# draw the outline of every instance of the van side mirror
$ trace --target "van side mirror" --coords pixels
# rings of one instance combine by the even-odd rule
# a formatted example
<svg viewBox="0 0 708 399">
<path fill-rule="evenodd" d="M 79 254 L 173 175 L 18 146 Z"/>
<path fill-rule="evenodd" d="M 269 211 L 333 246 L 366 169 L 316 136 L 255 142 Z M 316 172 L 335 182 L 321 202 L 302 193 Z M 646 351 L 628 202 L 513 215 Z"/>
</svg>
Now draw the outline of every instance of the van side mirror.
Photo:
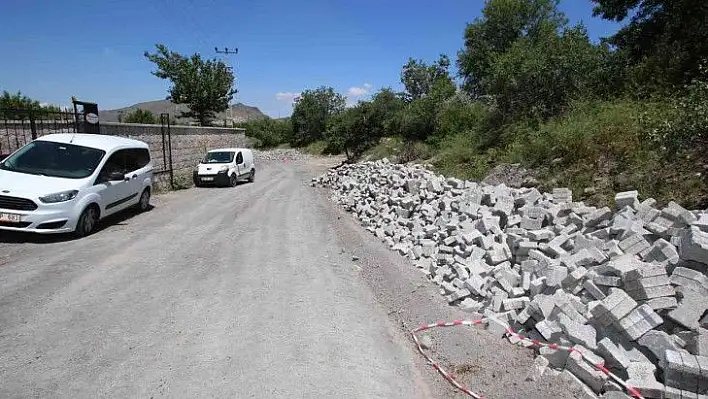
<svg viewBox="0 0 708 399">
<path fill-rule="evenodd" d="M 108 181 L 121 181 L 125 180 L 125 174 L 124 174 L 120 172 L 113 172 L 108 175 Z"/>
</svg>

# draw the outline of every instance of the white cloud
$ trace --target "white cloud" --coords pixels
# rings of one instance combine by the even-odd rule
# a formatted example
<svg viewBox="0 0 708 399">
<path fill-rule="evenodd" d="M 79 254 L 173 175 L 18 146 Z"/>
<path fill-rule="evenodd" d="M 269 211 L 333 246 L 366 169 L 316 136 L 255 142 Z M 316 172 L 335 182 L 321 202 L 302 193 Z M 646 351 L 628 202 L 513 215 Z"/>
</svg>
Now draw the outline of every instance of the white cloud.
<svg viewBox="0 0 708 399">
<path fill-rule="evenodd" d="M 295 98 L 299 96 L 300 94 L 301 93 L 287 92 L 279 92 L 275 94 L 276 99 L 280 101 L 286 101 L 293 102 Z"/>
<path fill-rule="evenodd" d="M 353 97 L 359 97 L 367 95 L 371 93 L 372 85 L 368 83 L 364 83 L 361 87 L 350 87 L 347 92 L 348 96 Z"/>
</svg>

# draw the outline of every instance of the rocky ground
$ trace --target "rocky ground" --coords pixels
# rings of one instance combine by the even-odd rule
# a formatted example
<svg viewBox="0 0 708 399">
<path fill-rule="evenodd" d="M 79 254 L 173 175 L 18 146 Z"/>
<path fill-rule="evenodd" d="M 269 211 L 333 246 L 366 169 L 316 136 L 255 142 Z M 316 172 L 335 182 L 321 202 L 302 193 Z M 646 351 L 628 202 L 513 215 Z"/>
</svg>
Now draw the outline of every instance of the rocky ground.
<svg viewBox="0 0 708 399">
<path fill-rule="evenodd" d="M 638 192 L 617 193 L 614 209 L 593 207 L 573 200 L 573 192 L 563 187 L 544 194 L 533 188 L 518 188 L 459 180 L 437 175 L 424 166 L 392 164 L 384 160 L 336 167 L 311 183 L 332 189 L 332 199 L 354 215 L 361 225 L 397 252 L 406 257 L 431 281 L 450 304 L 468 313 L 470 319 L 484 318 L 492 328 L 511 328 L 530 340 L 507 336 L 515 344 L 538 347 L 528 340 L 549 342 L 572 350 L 539 347 L 535 378 L 551 378 L 559 373 L 585 385 L 586 396 L 623 397 L 621 391 L 628 391 L 607 375 L 611 373 L 647 398 L 682 398 L 708 394 L 708 275 L 708 211 L 689 211 L 672 202 L 660 209 L 651 197 L 640 202 Z"/>
</svg>

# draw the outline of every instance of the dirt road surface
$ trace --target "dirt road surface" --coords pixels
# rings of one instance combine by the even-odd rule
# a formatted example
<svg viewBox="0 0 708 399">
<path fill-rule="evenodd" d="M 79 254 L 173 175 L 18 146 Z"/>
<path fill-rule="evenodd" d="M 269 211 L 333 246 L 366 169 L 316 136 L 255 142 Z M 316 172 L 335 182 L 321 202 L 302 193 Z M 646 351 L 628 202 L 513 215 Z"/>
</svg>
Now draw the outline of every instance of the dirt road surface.
<svg viewBox="0 0 708 399">
<path fill-rule="evenodd" d="M 274 162 L 261 167 L 255 183 L 231 188 L 201 188 L 174 192 L 154 198 L 155 209 L 141 215 L 110 220 L 101 232 L 79 241 L 0 234 L 0 398 L 41 397 L 327 397 L 396 398 L 463 397 L 439 377 L 415 351 L 405 331 L 420 323 L 465 316 L 447 305 L 428 282 L 404 260 L 387 249 L 326 200 L 326 192 L 308 187 L 308 181 L 322 165 Z M 525 382 L 522 375 L 531 363 L 531 355 L 481 331 L 448 331 L 434 335 L 434 350 L 446 366 L 457 367 L 462 378 L 492 397 L 574 397 L 564 385 Z M 353 253 L 362 259 L 354 263 Z"/>
</svg>

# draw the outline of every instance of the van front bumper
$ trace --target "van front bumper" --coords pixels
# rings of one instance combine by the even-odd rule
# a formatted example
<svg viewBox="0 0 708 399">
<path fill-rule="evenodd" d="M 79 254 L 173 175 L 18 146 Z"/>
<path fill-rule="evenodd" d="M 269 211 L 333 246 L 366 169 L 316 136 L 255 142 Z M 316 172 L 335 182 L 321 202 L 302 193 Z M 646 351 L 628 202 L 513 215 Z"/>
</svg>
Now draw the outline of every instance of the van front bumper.
<svg viewBox="0 0 708 399">
<path fill-rule="evenodd" d="M 44 234 L 54 234 L 65 233 L 74 231 L 78 218 L 74 214 L 73 209 L 59 208 L 61 209 L 43 209 L 41 207 L 33 211 L 23 211 L 7 209 L 0 209 L 0 213 L 16 215 L 20 215 L 20 223 L 0 221 L 0 230 Z"/>
<path fill-rule="evenodd" d="M 195 170 L 193 173 L 193 180 L 195 185 L 229 185 L 230 181 L 227 171 L 219 172 L 217 174 L 205 175 L 200 175 Z"/>
</svg>

